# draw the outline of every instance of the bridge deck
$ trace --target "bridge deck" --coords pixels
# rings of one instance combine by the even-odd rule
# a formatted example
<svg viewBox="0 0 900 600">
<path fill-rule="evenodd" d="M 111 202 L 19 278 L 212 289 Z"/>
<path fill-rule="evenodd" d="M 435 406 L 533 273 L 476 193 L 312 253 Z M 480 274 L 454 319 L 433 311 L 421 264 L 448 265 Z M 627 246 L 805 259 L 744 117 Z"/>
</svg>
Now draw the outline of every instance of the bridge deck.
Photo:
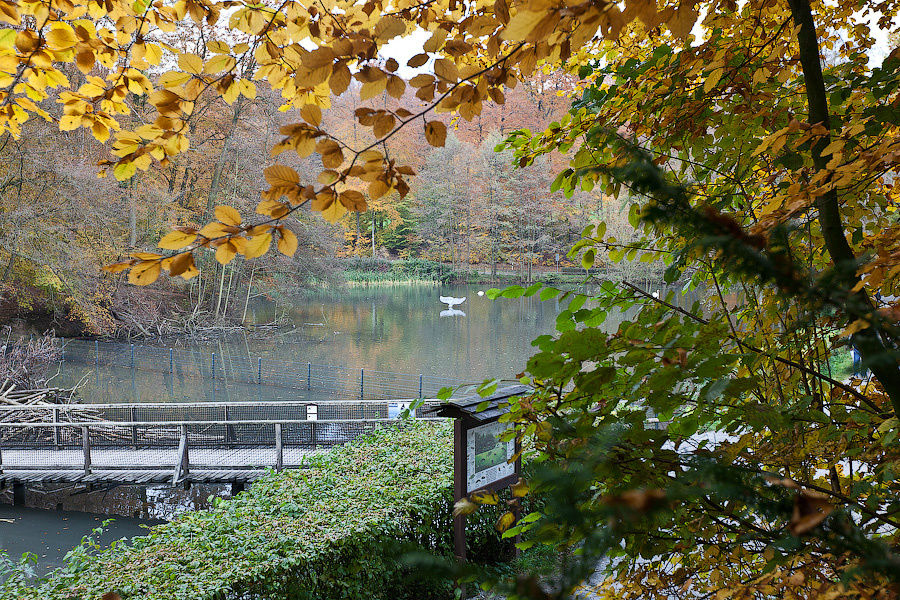
<svg viewBox="0 0 900 600">
<path fill-rule="evenodd" d="M 307 464 L 311 456 L 377 428 L 401 424 L 398 418 L 411 400 L 389 401 L 318 402 L 164 403 L 100 405 L 39 405 L 23 407 L 0 407 L 0 483 L 79 482 L 155 483 L 160 482 L 246 482 L 260 477 L 267 469 L 299 468 Z M 416 418 L 431 420 L 430 407 L 424 404 L 416 409 Z"/>
<path fill-rule="evenodd" d="M 83 468 L 83 451 L 71 449 L 52 450 L 44 449 L 3 449 L 3 463 L 0 481 L 9 483 L 68 482 L 94 483 L 99 482 L 143 483 L 172 482 L 174 470 L 179 463 L 178 451 L 173 448 L 153 449 L 93 449 L 91 471 L 86 474 Z M 189 472 L 180 474 L 179 480 L 205 483 L 220 482 L 251 481 L 261 476 L 275 464 L 275 451 L 271 448 L 242 448 L 230 449 L 208 448 L 190 448 Z M 299 448 L 282 448 L 283 468 L 298 468 L 306 464 L 308 458 L 321 451 Z"/>
</svg>

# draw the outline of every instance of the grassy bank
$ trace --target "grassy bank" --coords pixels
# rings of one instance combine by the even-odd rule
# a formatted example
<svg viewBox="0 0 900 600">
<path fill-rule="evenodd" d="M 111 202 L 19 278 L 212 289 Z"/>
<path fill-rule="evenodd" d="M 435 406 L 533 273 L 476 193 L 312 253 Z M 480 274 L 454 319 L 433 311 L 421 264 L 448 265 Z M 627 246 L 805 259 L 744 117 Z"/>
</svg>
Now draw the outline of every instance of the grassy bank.
<svg viewBox="0 0 900 600">
<path fill-rule="evenodd" d="M 454 267 L 443 263 L 420 259 L 392 260 L 363 258 L 341 260 L 339 265 L 343 267 L 347 282 L 353 284 L 406 283 L 427 282 L 446 284 L 485 284 L 490 283 L 504 285 L 522 283 L 526 282 L 526 274 L 504 271 L 501 267 L 494 276 L 489 266 Z M 558 272 L 552 271 L 532 273 L 531 281 L 552 284 L 558 283 L 579 284 L 585 279 L 585 273 L 579 269 L 574 272 L 570 270 Z"/>
<path fill-rule="evenodd" d="M 336 448 L 306 469 L 270 474 L 233 499 L 218 501 L 213 509 L 184 514 L 171 522 L 152 528 L 148 536 L 108 548 L 82 546 L 68 555 L 66 567 L 30 584 L 13 573 L 0 590 L 2 598 L 63 599 L 73 598 L 98 599 L 108 592 L 115 592 L 125 599 L 197 599 L 233 597 L 324 598 L 447 598 L 452 595 L 448 583 L 423 579 L 399 563 L 390 549 L 402 541 L 444 556 L 452 555 L 451 518 L 452 443 L 449 424 L 414 423 L 380 430 L 343 447 Z M 484 514 L 468 520 L 470 552 L 476 560 L 508 554 L 508 549 L 492 526 L 496 515 Z"/>
</svg>

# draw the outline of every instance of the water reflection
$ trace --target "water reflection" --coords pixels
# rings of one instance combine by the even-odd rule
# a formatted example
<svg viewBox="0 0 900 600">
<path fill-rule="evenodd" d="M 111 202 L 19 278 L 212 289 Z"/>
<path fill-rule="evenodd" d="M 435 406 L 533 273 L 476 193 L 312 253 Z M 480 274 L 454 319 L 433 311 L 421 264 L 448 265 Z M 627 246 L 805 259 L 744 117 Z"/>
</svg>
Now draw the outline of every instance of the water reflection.
<svg viewBox="0 0 900 600">
<path fill-rule="evenodd" d="M 154 343 L 182 350 L 170 373 L 84 365 L 66 365 L 54 385 L 67 386 L 83 380 L 82 397 L 93 402 L 292 400 L 323 400 L 315 389 L 310 390 L 197 378 L 189 374 L 215 368 L 220 373 L 237 365 L 284 365 L 277 368 L 306 371 L 306 363 L 342 367 L 358 382 L 360 369 L 406 374 L 416 381 L 419 374 L 452 378 L 476 383 L 488 378 L 511 379 L 521 372 L 534 350 L 530 342 L 540 335 L 554 333 L 556 317 L 561 307 L 558 299 L 541 302 L 537 296 L 490 299 L 475 286 L 361 286 L 337 291 L 319 291 L 292 300 L 290 304 L 256 303 L 249 316 L 257 327 L 243 334 L 213 335 L 201 340 L 179 337 Z M 437 311 L 442 299 L 464 300 L 465 311 L 459 308 Z M 612 331 L 634 310 L 609 316 L 605 327 Z M 289 325 L 282 327 L 264 327 L 278 315 L 286 315 Z M 690 306 L 694 297 L 677 297 L 679 304 Z M 160 349 L 164 360 L 168 366 L 168 349 Z M 215 353 L 216 366 L 208 364 L 211 353 Z"/>
</svg>

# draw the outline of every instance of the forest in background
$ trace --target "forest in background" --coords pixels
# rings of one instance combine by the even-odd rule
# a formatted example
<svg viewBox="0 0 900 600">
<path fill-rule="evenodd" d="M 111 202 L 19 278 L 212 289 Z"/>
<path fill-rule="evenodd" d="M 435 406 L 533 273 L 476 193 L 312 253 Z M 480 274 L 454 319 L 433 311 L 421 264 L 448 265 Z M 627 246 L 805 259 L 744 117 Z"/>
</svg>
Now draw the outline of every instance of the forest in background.
<svg viewBox="0 0 900 600">
<path fill-rule="evenodd" d="M 61 133 L 55 125 L 38 119 L 27 122 L 18 140 L 6 133 L 0 143 L 0 322 L 24 321 L 37 330 L 53 329 L 63 335 L 130 333 L 154 334 L 181 331 L 223 320 L 242 321 L 249 301 L 259 295 L 288 295 L 301 287 L 342 284 L 345 258 L 420 259 L 446 264 L 449 271 L 474 267 L 484 272 L 506 267 L 530 277 L 532 267 L 568 265 L 566 252 L 579 237 L 584 223 L 604 219 L 625 239 L 635 235 L 617 200 L 604 200 L 598 191 L 582 191 L 569 198 L 549 190 L 563 158 L 548 157 L 527 168 L 516 168 L 511 151 L 494 151 L 510 131 L 524 127 L 538 132 L 566 112 L 575 81 L 571 76 L 557 72 L 540 74 L 508 92 L 505 104 L 488 106 L 472 120 L 445 118 L 449 131 L 445 147 L 432 148 L 419 128 L 403 129 L 386 145 L 391 156 L 417 171 L 410 193 L 402 200 L 395 191 L 369 202 L 368 211 L 348 213 L 330 225 L 306 208 L 288 221 L 300 244 L 296 255 L 251 263 L 240 258 L 223 267 L 209 255 L 200 259 L 201 276 L 189 282 L 174 280 L 139 293 L 123 279 L 102 274 L 99 267 L 136 251 L 153 250 L 160 237 L 177 225 L 195 226 L 211 219 L 215 205 L 227 204 L 252 214 L 265 183 L 262 174 L 282 127 L 296 118 L 295 111 L 279 111 L 282 99 L 262 81 L 253 100 L 241 96 L 230 106 L 212 90 L 201 97 L 189 122 L 191 147 L 164 166 L 157 164 L 124 182 L 98 176 L 97 163 L 109 154 L 85 129 Z M 369 142 L 373 131 L 358 125 L 358 94 L 340 96 L 324 115 L 325 122 L 355 142 Z M 155 110 L 142 96 L 132 95 L 133 114 L 122 120 L 125 127 L 152 121 Z M 311 176 L 320 169 L 321 157 L 315 153 L 304 159 L 294 157 L 292 167 Z M 385 99 L 387 108 L 417 107 L 418 99 Z M 76 83 L 85 76 L 73 67 L 69 77 Z"/>
</svg>

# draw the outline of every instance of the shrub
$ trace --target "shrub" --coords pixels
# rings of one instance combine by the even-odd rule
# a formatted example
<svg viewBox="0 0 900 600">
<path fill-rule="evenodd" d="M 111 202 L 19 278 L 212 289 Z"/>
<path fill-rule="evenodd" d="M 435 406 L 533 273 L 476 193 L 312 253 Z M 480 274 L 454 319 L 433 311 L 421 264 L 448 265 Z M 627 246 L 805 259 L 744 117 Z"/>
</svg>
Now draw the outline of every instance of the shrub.
<svg viewBox="0 0 900 600">
<path fill-rule="evenodd" d="M 420 422 L 384 428 L 318 458 L 311 468 L 267 475 L 238 497 L 218 501 L 213 509 L 185 514 L 169 523 L 151 528 L 150 535 L 91 554 L 80 548 L 70 554 L 67 566 L 28 588 L 8 583 L 4 586 L 4 597 L 55 598 L 96 598 L 112 590 L 126 599 L 258 597 L 299 598 L 439 598 L 451 595 L 449 583 L 422 579 L 396 561 L 402 541 L 442 556 L 452 556 L 452 438 L 450 425 Z M 498 557 L 509 552 L 493 529 L 494 517 L 485 513 L 468 519 L 471 558 Z"/>
</svg>

